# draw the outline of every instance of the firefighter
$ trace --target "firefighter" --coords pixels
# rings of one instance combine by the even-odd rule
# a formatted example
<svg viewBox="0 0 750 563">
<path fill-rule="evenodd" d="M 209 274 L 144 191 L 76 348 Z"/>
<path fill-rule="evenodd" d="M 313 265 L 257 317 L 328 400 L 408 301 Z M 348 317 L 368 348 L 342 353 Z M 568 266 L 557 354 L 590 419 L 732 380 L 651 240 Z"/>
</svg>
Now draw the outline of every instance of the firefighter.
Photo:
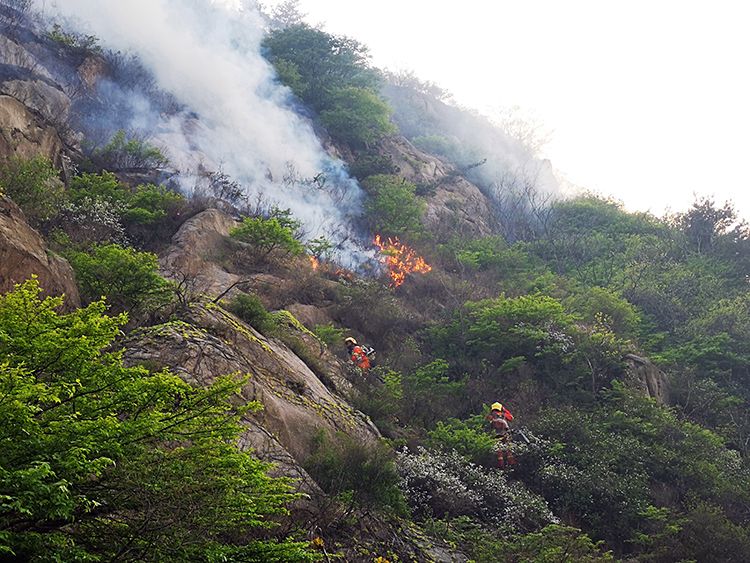
<svg viewBox="0 0 750 563">
<path fill-rule="evenodd" d="M 492 428 L 497 438 L 497 453 L 498 467 L 504 469 L 511 465 L 515 465 L 516 461 L 512 453 L 512 437 L 509 422 L 513 420 L 513 416 L 500 402 L 496 402 L 491 405 L 491 412 L 485 417 Z"/>
<path fill-rule="evenodd" d="M 351 337 L 347 337 L 345 340 L 349 356 L 354 365 L 366 372 L 372 366 L 369 358 L 362 346 L 358 345 L 356 340 Z"/>
</svg>

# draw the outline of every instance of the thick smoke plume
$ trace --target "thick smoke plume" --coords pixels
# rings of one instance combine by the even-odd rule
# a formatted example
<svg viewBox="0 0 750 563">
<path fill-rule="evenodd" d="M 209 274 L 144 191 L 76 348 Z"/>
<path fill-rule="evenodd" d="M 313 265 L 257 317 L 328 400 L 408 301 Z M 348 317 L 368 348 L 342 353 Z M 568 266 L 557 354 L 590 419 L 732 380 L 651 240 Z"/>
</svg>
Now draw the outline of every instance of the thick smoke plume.
<svg viewBox="0 0 750 563">
<path fill-rule="evenodd" d="M 65 0 L 53 5 L 40 6 L 48 17 L 58 18 L 80 33 L 96 35 L 104 48 L 133 54 L 152 75 L 157 88 L 171 94 L 180 110 L 168 112 L 135 88 L 125 89 L 116 82 L 101 85 L 113 97 L 127 98 L 129 121 L 108 123 L 109 115 L 97 116 L 105 130 L 123 128 L 147 138 L 149 142 L 161 148 L 180 172 L 179 183 L 186 192 L 194 188 L 196 179 L 207 171 L 219 171 L 241 184 L 249 201 L 261 195 L 288 209 L 303 222 L 307 238 L 326 236 L 342 251 L 338 258 L 352 266 L 368 258 L 357 246 L 353 219 L 360 209 L 361 192 L 355 181 L 348 177 L 342 163 L 325 153 L 309 122 L 292 110 L 290 92 L 275 80 L 274 71 L 260 53 L 265 21 L 254 5 L 246 3 L 242 7 L 229 0 Z"/>
</svg>

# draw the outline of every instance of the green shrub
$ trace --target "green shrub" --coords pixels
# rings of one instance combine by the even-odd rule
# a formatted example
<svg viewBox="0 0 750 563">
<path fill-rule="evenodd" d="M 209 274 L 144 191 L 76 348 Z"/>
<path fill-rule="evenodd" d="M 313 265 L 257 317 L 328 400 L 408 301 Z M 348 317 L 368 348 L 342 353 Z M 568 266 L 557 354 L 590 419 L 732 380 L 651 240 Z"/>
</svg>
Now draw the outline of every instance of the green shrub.
<svg viewBox="0 0 750 563">
<path fill-rule="evenodd" d="M 56 217 L 60 212 L 66 201 L 66 194 L 57 172 L 48 158 L 40 156 L 30 159 L 25 159 L 18 157 L 12 157 L 0 163 L 0 194 L 4 194 L 12 199 L 22 210 L 31 224 L 37 226 Z"/>
<path fill-rule="evenodd" d="M 519 452 L 519 472 L 522 479 L 544 495 L 557 512 L 578 514 L 580 523 L 595 537 L 605 539 L 611 547 L 620 550 L 626 545 L 637 543 L 644 544 L 639 528 L 648 524 L 647 532 L 652 528 L 645 517 L 660 500 L 657 491 L 669 491 L 670 505 L 677 511 L 688 509 L 696 502 L 710 503 L 718 507 L 717 521 L 733 515 L 750 497 L 750 474 L 735 451 L 727 449 L 717 435 L 694 424 L 680 420 L 670 410 L 615 381 L 612 388 L 602 393 L 603 403 L 592 409 L 562 407 L 543 411 L 531 427 L 535 435 L 545 437 L 527 444 L 516 444 Z M 671 516 L 666 526 L 678 524 Z M 740 543 L 745 540 L 739 533 L 735 539 Z"/>
<path fill-rule="evenodd" d="M 330 347 L 342 346 L 345 332 L 345 329 L 336 327 L 331 323 L 324 325 L 316 325 L 313 330 L 316 337 Z"/>
<path fill-rule="evenodd" d="M 397 465 L 403 489 L 414 515 L 419 518 L 470 516 L 477 519 L 503 535 L 533 530 L 550 523 L 556 523 L 557 519 L 552 513 L 544 498 L 526 488 L 522 483 L 508 478 L 504 472 L 477 466 L 455 452 L 431 451 L 419 448 L 415 453 L 405 449 L 397 454 Z"/>
<path fill-rule="evenodd" d="M 401 373 L 383 366 L 376 366 L 368 373 L 355 381 L 355 392 L 349 400 L 352 406 L 370 417 L 379 430 L 387 437 L 394 437 L 398 434 L 399 421 L 396 417 L 400 412 L 403 395 L 402 378 Z"/>
<path fill-rule="evenodd" d="M 145 252 L 141 252 L 115 244 L 107 244 L 93 246 L 90 252 L 72 251 L 67 256 L 75 271 L 83 302 L 91 303 L 105 297 L 114 311 L 118 312 L 139 313 L 152 311 L 169 302 L 172 295 L 170 284 L 158 274 L 158 263 L 156 255 Z"/>
<path fill-rule="evenodd" d="M 413 422 L 418 422 L 422 427 L 429 428 L 439 419 L 443 419 L 456 414 L 460 406 L 460 399 L 465 390 L 465 378 L 457 378 L 446 361 L 438 359 L 402 376 L 403 397 L 402 402 L 402 415 L 404 419 Z"/>
<path fill-rule="evenodd" d="M 602 542 L 595 542 L 579 529 L 558 524 L 551 524 L 539 530 L 525 534 L 498 534 L 491 531 L 478 520 L 467 517 L 459 517 L 451 520 L 429 520 L 425 525 L 426 530 L 432 535 L 457 546 L 477 563 L 495 563 L 499 560 L 510 563 L 589 563 L 614 561 L 612 553 L 604 550 Z"/>
<path fill-rule="evenodd" d="M 267 335 L 273 331 L 275 327 L 275 322 L 273 316 L 268 312 L 260 299 L 257 295 L 253 294 L 239 293 L 227 304 L 227 309 L 261 333 Z"/>
<path fill-rule="evenodd" d="M 426 206 L 424 202 L 415 195 L 415 185 L 396 176 L 382 175 L 368 177 L 362 184 L 370 196 L 364 207 L 364 216 L 371 229 L 375 232 L 385 236 L 396 236 L 410 238 L 416 238 L 423 234 L 424 229 L 420 221 Z"/>
<path fill-rule="evenodd" d="M 385 136 L 395 133 L 396 128 L 390 121 L 391 110 L 387 103 L 374 92 L 360 88 L 349 87 L 336 92 L 331 99 L 331 107 L 321 112 L 320 119 L 334 139 L 346 143 L 355 148 L 368 148 Z"/>
<path fill-rule="evenodd" d="M 487 425 L 483 415 L 478 415 L 465 421 L 458 420 L 454 418 L 443 421 L 438 421 L 434 429 L 429 431 L 426 443 L 430 448 L 449 451 L 454 450 L 476 464 L 494 468 L 498 463 L 495 455 L 497 438 L 487 431 Z"/>
<path fill-rule="evenodd" d="M 321 431 L 314 439 L 312 455 L 305 461 L 304 467 L 322 488 L 329 494 L 351 499 L 362 507 L 386 509 L 402 515 L 406 514 L 406 506 L 398 484 L 399 479 L 392 450 L 383 443 L 362 443 L 342 433 L 337 434 L 334 439 L 330 439 Z"/>
<path fill-rule="evenodd" d="M 376 93 L 379 80 L 377 72 L 369 66 L 367 48 L 356 41 L 346 37 L 333 35 L 304 24 L 298 24 L 272 31 L 264 40 L 264 46 L 268 52 L 270 61 L 274 64 L 281 80 L 291 87 L 295 94 L 317 111 L 335 108 L 334 99 L 337 93 L 348 88 L 363 88 Z"/>
<path fill-rule="evenodd" d="M 355 161 L 349 166 L 349 173 L 361 181 L 370 176 L 379 175 L 383 174 L 388 175 L 396 174 L 398 170 L 390 155 L 384 155 L 374 152 L 364 152 L 357 155 Z"/>
<path fill-rule="evenodd" d="M 157 168 L 168 164 L 168 160 L 160 149 L 149 144 L 143 140 L 135 138 L 129 138 L 124 130 L 119 130 L 112 138 L 109 143 L 102 147 L 93 151 L 92 158 L 98 165 L 109 170 L 148 169 Z"/>
<path fill-rule="evenodd" d="M 303 254 L 305 249 L 298 237 L 298 231 L 301 225 L 299 221 L 292 219 L 289 210 L 274 209 L 270 218 L 258 217 L 245 218 L 240 226 L 231 230 L 230 235 L 233 239 L 252 246 L 261 259 L 266 259 L 274 251 L 288 255 L 298 255 Z"/>
<path fill-rule="evenodd" d="M 73 203 L 79 203 L 87 199 L 102 200 L 110 205 L 124 207 L 129 203 L 131 195 L 127 187 L 119 181 L 114 174 L 105 170 L 100 173 L 84 173 L 76 176 L 71 179 L 69 184 L 70 194 L 70 198 Z"/>
<path fill-rule="evenodd" d="M 334 244 L 325 237 L 321 236 L 307 242 L 305 245 L 307 252 L 319 260 L 329 260 L 334 249 Z"/>
<path fill-rule="evenodd" d="M 566 309 L 572 312 L 580 314 L 587 323 L 595 323 L 598 315 L 603 315 L 604 322 L 615 332 L 626 335 L 633 335 L 637 330 L 641 322 L 640 315 L 636 308 L 621 296 L 611 290 L 599 287 L 592 287 L 584 289 L 565 300 Z"/>
<path fill-rule="evenodd" d="M 55 23 L 50 31 L 47 32 L 47 37 L 52 40 L 65 46 L 73 49 L 95 53 L 101 53 L 102 49 L 99 45 L 99 38 L 94 35 L 86 35 L 65 31 L 60 24 Z"/>
<path fill-rule="evenodd" d="M 109 231 L 118 232 L 113 223 L 119 223 L 132 240 L 140 245 L 146 245 L 169 240 L 180 222 L 182 213 L 186 207 L 186 202 L 183 196 L 165 187 L 151 184 L 138 185 L 134 190 L 123 184 L 110 172 L 104 171 L 100 173 L 85 173 L 71 179 L 70 186 L 72 204 L 67 211 L 68 224 L 65 228 L 70 231 L 82 230 L 91 234 L 92 238 L 88 242 L 120 242 L 119 238 L 102 238 Z M 90 228 L 92 224 L 111 227 L 96 229 Z"/>
</svg>

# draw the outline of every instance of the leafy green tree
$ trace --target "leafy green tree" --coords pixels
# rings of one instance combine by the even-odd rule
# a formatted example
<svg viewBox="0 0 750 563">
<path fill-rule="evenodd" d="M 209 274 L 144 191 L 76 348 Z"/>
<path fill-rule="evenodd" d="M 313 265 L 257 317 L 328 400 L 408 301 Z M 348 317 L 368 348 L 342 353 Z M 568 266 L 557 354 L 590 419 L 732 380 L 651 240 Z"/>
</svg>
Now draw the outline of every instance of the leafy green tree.
<svg viewBox="0 0 750 563">
<path fill-rule="evenodd" d="M 631 335 L 635 334 L 640 324 L 640 314 L 633 305 L 610 289 L 598 287 L 589 287 L 581 290 L 565 300 L 566 309 L 574 313 L 580 314 L 585 322 L 592 324 L 597 321 L 597 316 L 601 315 L 612 330 L 620 334 Z"/>
<path fill-rule="evenodd" d="M 270 60 L 277 68 L 281 68 L 280 75 L 281 80 L 293 79 L 287 83 L 297 95 L 317 111 L 335 108 L 334 98 L 337 93 L 347 88 L 364 88 L 375 92 L 379 81 L 377 73 L 369 66 L 369 57 L 366 47 L 352 39 L 341 36 L 332 35 L 304 24 L 298 24 L 274 31 L 263 41 Z"/>
<path fill-rule="evenodd" d="M 58 313 L 63 298 L 41 298 L 37 282 L 32 279 L 0 298 L 0 402 L 2 462 L 0 469 L 0 554 L 20 560 L 94 561 L 98 560 L 155 561 L 235 560 L 250 561 L 307 561 L 312 559 L 300 543 L 260 540 L 263 531 L 273 526 L 273 516 L 286 513 L 284 504 L 293 498 L 285 481 L 267 476 L 268 466 L 235 446 L 242 429 L 241 416 L 260 407 L 255 403 L 233 408 L 231 401 L 243 382 L 235 377 L 220 378 L 209 388 L 195 388 L 169 372 L 151 373 L 143 367 L 126 367 L 112 345 L 126 318 L 104 316 L 106 305 L 99 301 L 65 316 Z"/>
<path fill-rule="evenodd" d="M 57 172 L 46 157 L 39 156 L 28 160 L 20 157 L 12 157 L 0 163 L 0 193 L 9 197 L 21 208 L 32 225 L 37 226 L 56 217 L 62 208 L 66 200 L 66 194 Z"/>
<path fill-rule="evenodd" d="M 690 209 L 685 213 L 676 215 L 673 219 L 675 225 L 683 231 L 692 249 L 699 253 L 703 253 L 712 251 L 720 238 L 728 233 L 731 226 L 737 222 L 737 214 L 731 203 L 727 202 L 722 207 L 718 207 L 711 197 L 705 197 L 695 201 Z"/>
<path fill-rule="evenodd" d="M 395 133 L 396 128 L 390 121 L 391 108 L 374 92 L 361 88 L 349 87 L 335 92 L 331 99 L 331 108 L 323 110 L 320 115 L 321 120 L 334 139 L 344 142 L 355 148 L 368 148 L 385 136 Z"/>
<path fill-rule="evenodd" d="M 307 242 L 305 245 L 307 252 L 318 260 L 325 260 L 330 259 L 331 254 L 334 249 L 334 245 L 330 240 L 323 236 L 321 236 Z"/>
<path fill-rule="evenodd" d="M 252 246 L 261 259 L 267 259 L 270 254 L 275 251 L 289 255 L 302 255 L 306 247 L 300 242 L 298 233 L 301 223 L 293 218 L 288 210 L 274 209 L 270 217 L 251 217 L 245 218 L 240 226 L 230 230 L 230 236 L 235 240 Z"/>
<path fill-rule="evenodd" d="M 529 358 L 540 357 L 546 354 L 558 354 L 567 352 L 572 346 L 571 334 L 573 323 L 573 317 L 566 313 L 561 303 L 554 298 L 542 295 L 531 295 L 508 298 L 502 295 L 498 298 L 468 304 L 467 309 L 472 321 L 466 333 L 468 345 L 485 358 L 496 361 L 513 356 L 523 355 Z"/>
<path fill-rule="evenodd" d="M 363 184 L 364 188 L 370 195 L 364 206 L 364 216 L 373 231 L 384 236 L 397 236 L 409 238 L 418 238 L 423 232 L 423 227 L 420 221 L 426 206 L 424 202 L 415 195 L 415 185 L 396 176 L 388 175 L 377 175 L 367 178 Z"/>
<path fill-rule="evenodd" d="M 168 302 L 172 293 L 169 283 L 158 274 L 158 261 L 156 255 L 113 244 L 94 245 L 90 252 L 73 251 L 68 253 L 68 257 L 75 271 L 82 297 L 85 302 L 91 303 L 105 297 L 115 312 L 139 313 L 152 310 Z"/>
</svg>

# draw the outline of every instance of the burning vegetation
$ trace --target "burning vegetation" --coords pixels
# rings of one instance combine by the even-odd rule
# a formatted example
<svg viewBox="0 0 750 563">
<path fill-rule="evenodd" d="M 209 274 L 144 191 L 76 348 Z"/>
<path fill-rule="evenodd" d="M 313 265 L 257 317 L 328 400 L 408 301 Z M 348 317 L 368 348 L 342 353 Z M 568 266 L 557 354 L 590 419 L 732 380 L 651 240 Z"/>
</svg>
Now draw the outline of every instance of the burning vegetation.
<svg viewBox="0 0 750 563">
<path fill-rule="evenodd" d="M 389 238 L 384 241 L 380 235 L 376 235 L 374 243 L 378 248 L 381 254 L 380 259 L 388 268 L 392 287 L 398 287 L 403 284 L 408 274 L 415 273 L 420 273 L 424 274 L 429 272 L 433 269 L 422 257 L 417 255 L 413 249 L 401 242 L 396 238 Z"/>
</svg>

